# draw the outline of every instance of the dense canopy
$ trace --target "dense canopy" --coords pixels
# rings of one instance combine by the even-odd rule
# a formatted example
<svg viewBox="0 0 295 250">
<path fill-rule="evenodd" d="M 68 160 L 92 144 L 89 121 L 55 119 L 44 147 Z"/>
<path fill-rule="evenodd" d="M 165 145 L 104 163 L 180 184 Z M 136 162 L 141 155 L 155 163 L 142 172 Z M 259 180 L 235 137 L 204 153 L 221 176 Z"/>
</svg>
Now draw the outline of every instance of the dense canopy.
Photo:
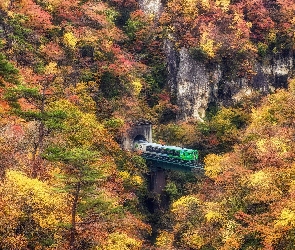
<svg viewBox="0 0 295 250">
<path fill-rule="evenodd" d="M 122 0 L 0 0 L 0 245 L 0 249 L 101 249 L 105 250 L 168 249 L 294 249 L 295 211 L 294 201 L 295 189 L 295 86 L 294 71 L 288 75 L 288 88 L 274 90 L 268 94 L 256 92 L 230 106 L 208 109 L 203 122 L 193 120 L 177 121 L 179 109 L 175 95 L 169 86 L 169 59 L 165 50 L 169 41 L 176 52 L 186 47 L 192 58 L 208 68 L 214 64 L 223 69 L 225 79 L 231 80 L 238 77 L 252 79 L 257 62 L 266 61 L 271 64 L 271 57 L 282 56 L 294 59 L 295 39 L 295 2 L 290 0 L 163 0 L 158 13 L 151 13 L 144 8 L 145 1 Z M 122 136 L 134 122 L 141 119 L 148 119 L 154 125 L 154 140 L 158 143 L 198 149 L 205 174 L 166 171 L 166 185 L 159 195 L 149 188 L 150 171 L 144 160 L 135 152 L 121 150 Z"/>
</svg>

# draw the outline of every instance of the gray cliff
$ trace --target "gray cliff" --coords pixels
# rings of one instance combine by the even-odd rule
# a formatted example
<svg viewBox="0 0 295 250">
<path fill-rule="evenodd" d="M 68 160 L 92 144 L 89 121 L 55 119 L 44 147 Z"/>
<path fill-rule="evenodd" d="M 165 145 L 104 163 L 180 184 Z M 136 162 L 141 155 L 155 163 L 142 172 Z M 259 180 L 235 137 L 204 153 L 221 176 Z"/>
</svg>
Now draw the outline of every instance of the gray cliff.
<svg viewBox="0 0 295 250">
<path fill-rule="evenodd" d="M 208 68 L 201 62 L 194 60 L 186 48 L 182 48 L 177 54 L 172 46 L 165 45 L 168 70 L 168 83 L 171 91 L 176 97 L 180 111 L 178 117 L 181 120 L 193 119 L 202 120 L 209 103 L 228 105 L 232 104 L 239 100 L 244 96 L 249 95 L 254 91 L 269 93 L 278 88 L 286 88 L 288 79 L 292 74 L 294 70 L 294 61 L 292 56 L 284 56 L 276 55 L 261 62 L 256 62 L 254 69 L 254 76 L 250 79 L 244 78 L 240 78 L 233 76 L 233 80 L 227 80 L 221 70 L 219 65 Z"/>
</svg>

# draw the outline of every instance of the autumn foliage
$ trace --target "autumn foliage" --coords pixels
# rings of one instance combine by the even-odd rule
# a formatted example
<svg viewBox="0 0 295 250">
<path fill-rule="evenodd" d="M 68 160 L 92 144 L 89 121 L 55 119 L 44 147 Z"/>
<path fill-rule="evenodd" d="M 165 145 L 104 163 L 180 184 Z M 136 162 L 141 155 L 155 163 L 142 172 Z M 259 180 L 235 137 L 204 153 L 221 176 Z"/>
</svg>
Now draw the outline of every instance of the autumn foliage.
<svg viewBox="0 0 295 250">
<path fill-rule="evenodd" d="M 280 90 L 276 93 L 265 98 L 260 107 L 253 109 L 251 113 L 250 124 L 244 129 L 239 142 L 231 152 L 222 154 L 208 154 L 205 158 L 205 179 L 197 188 L 198 192 L 193 192 L 174 201 L 171 206 L 171 212 L 174 224 L 172 232 L 162 232 L 158 239 L 157 245 L 161 245 L 163 241 L 170 242 L 171 246 L 186 247 L 194 249 L 200 249 L 204 247 L 216 249 L 289 249 L 294 243 L 292 237 L 294 226 L 293 188 L 294 176 L 294 121 L 295 113 L 289 103 L 294 103 L 295 99 L 293 88 L 294 80 L 291 80 L 289 90 Z"/>
<path fill-rule="evenodd" d="M 206 66 L 219 65 L 224 69 L 226 80 L 241 76 L 251 78 L 256 61 L 275 55 L 291 55 L 294 49 L 295 5 L 293 0 L 233 0 L 174 0 L 162 1 L 163 7 L 158 17 L 144 12 L 140 8 L 138 1 L 128 0 L 97 1 L 93 0 L 0 0 L 0 249 L 101 249 L 106 250 L 135 249 L 292 249 L 294 245 L 295 209 L 293 202 L 295 191 L 294 181 L 295 87 L 294 80 L 289 79 L 289 89 L 279 90 L 268 96 L 245 100 L 232 107 L 219 108 L 207 116 L 204 123 L 193 121 L 177 123 L 175 119 L 178 109 L 175 98 L 167 86 L 167 60 L 164 48 L 170 41 L 177 53 L 184 46 L 193 58 Z M 119 144 L 129 125 L 142 118 L 151 120 L 155 125 L 155 139 L 162 143 L 198 148 L 205 167 L 204 175 L 170 174 L 163 192 L 167 201 L 166 208 L 160 206 L 159 197 L 149 191 L 145 177 L 149 176 L 145 162 L 140 156 L 122 150 Z M 147 208 L 151 198 L 158 208 L 154 214 Z"/>
</svg>

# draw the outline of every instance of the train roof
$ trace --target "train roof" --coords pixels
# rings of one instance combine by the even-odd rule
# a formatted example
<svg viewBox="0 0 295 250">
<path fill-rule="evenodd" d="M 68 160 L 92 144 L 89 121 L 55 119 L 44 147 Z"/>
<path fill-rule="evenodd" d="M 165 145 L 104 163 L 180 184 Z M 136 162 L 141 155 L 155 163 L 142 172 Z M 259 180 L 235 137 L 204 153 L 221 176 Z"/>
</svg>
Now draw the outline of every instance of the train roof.
<svg viewBox="0 0 295 250">
<path fill-rule="evenodd" d="M 175 150 L 180 150 L 193 151 L 197 151 L 197 150 L 180 147 L 174 146 L 165 145 L 154 143 L 150 143 L 146 141 L 140 140 L 139 139 L 138 143 L 144 144 L 148 146 L 158 147 L 161 148 L 165 148 Z"/>
</svg>

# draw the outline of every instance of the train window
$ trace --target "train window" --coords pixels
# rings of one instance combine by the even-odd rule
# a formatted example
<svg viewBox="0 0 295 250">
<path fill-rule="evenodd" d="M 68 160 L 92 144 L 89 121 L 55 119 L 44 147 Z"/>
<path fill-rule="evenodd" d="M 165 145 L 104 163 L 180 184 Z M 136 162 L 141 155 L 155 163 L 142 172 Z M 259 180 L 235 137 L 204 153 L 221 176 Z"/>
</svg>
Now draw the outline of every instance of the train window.
<svg viewBox="0 0 295 250">
<path fill-rule="evenodd" d="M 146 149 L 146 151 L 151 151 L 151 146 L 147 146 Z"/>
<path fill-rule="evenodd" d="M 187 152 L 186 154 L 188 157 L 192 157 L 192 153 L 191 152 Z"/>
</svg>

